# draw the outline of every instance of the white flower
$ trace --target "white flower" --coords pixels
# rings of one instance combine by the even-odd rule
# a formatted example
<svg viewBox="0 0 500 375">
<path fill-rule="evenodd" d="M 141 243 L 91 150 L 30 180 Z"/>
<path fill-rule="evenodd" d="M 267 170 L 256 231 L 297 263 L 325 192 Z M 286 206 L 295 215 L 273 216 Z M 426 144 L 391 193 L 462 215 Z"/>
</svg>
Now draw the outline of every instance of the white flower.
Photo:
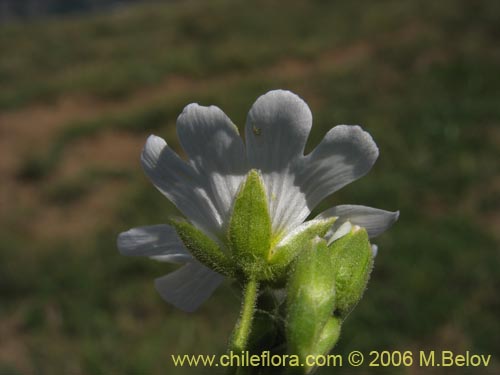
<svg viewBox="0 0 500 375">
<path fill-rule="evenodd" d="M 339 125 L 331 129 L 317 147 L 309 154 L 304 156 L 304 149 L 312 124 L 312 115 L 306 103 L 296 95 L 288 91 L 276 90 L 259 97 L 250 110 L 245 127 L 246 148 L 236 127 L 220 108 L 213 106 L 205 107 L 194 104 L 187 105 L 177 120 L 177 130 L 180 142 L 190 160 L 184 162 L 162 138 L 152 135 L 148 138 L 141 157 L 143 168 L 153 183 L 185 216 L 192 224 L 219 243 L 223 241 L 225 229 L 230 218 L 233 201 L 246 174 L 252 169 L 260 171 L 266 189 L 273 232 L 285 241 L 291 232 L 296 233 L 309 224 L 304 222 L 316 205 L 329 195 L 366 174 L 371 168 L 378 156 L 378 149 L 371 136 L 358 126 Z M 168 225 L 156 225 L 132 229 L 119 235 L 118 248 L 123 255 L 148 256 L 160 260 L 185 264 L 181 268 L 156 280 L 155 285 L 162 298 L 185 311 L 193 311 L 210 296 L 223 280 L 223 276 L 204 266 L 191 256 L 173 227 Z M 370 237 L 378 236 L 396 221 L 399 212 L 390 212 L 363 206 L 341 205 L 320 213 L 319 218 L 338 217 L 336 227 L 347 221 L 365 228 Z"/>
</svg>

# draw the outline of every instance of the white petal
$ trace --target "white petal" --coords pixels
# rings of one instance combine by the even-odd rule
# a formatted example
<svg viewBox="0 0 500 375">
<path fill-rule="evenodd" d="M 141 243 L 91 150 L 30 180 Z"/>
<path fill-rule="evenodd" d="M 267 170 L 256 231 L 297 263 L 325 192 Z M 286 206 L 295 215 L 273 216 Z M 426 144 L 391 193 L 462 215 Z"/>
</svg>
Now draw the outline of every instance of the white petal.
<svg viewBox="0 0 500 375">
<path fill-rule="evenodd" d="M 300 187 L 296 184 L 296 178 L 292 171 L 281 171 L 283 172 L 263 173 L 262 176 L 267 192 L 269 207 L 269 211 L 272 223 L 273 234 L 285 233 L 299 225 L 306 219 L 310 212 L 307 206 L 305 194 L 301 191 Z"/>
<path fill-rule="evenodd" d="M 372 244 L 371 246 L 373 259 L 374 258 L 377 256 L 378 252 L 378 246 L 375 244 Z"/>
<path fill-rule="evenodd" d="M 183 311 L 190 312 L 194 311 L 207 299 L 208 299 L 223 280 L 223 276 L 209 269 L 198 262 L 193 262 L 185 265 L 179 269 L 173 272 L 155 280 L 155 286 L 158 292 L 164 300 L 172 304 Z"/>
<path fill-rule="evenodd" d="M 359 126 L 340 125 L 331 129 L 313 152 L 305 157 L 298 173 L 300 182 L 306 194 L 308 207 L 312 210 L 321 200 L 344 186 L 366 174 L 372 167 L 378 156 L 378 149 L 371 136 Z"/>
<path fill-rule="evenodd" d="M 233 200 L 240 184 L 248 170 L 244 145 L 236 127 L 220 108 L 215 106 L 205 107 L 190 103 L 183 111 L 177 120 L 177 130 L 181 145 L 190 158 L 190 162 L 197 171 L 206 181 L 210 196 L 223 222 L 227 222 Z"/>
<path fill-rule="evenodd" d="M 298 184 L 292 169 L 292 165 L 303 157 L 304 148 L 312 125 L 312 116 L 309 108 L 305 102 L 296 95 L 288 91 L 276 90 L 259 97 L 252 107 L 248 115 L 245 129 L 246 133 L 247 153 L 250 166 L 261 171 L 267 190 L 270 212 L 274 231 L 276 232 L 293 227 L 303 221 L 309 212 L 306 206 L 305 197 Z"/>
<path fill-rule="evenodd" d="M 339 226 L 337 230 L 334 231 L 332 235 L 329 239 L 328 241 L 328 245 L 332 244 L 336 240 L 341 238 L 351 232 L 352 226 L 351 222 L 347 221 L 344 222 L 344 223 Z"/>
<path fill-rule="evenodd" d="M 141 159 L 144 170 L 153 183 L 190 221 L 201 229 L 208 233 L 217 233 L 220 229 L 222 221 L 219 214 L 207 192 L 208 188 L 206 182 L 193 167 L 185 162 L 172 150 L 171 150 L 163 139 L 153 135 L 151 135 L 148 139 L 141 155 Z"/>
<path fill-rule="evenodd" d="M 335 227 L 349 220 L 353 225 L 357 225 L 366 229 L 370 238 L 378 236 L 390 227 L 399 218 L 399 211 L 393 212 L 383 210 L 359 205 L 340 205 L 329 209 L 318 215 L 318 218 L 338 217 L 338 219 L 335 223 Z"/>
<path fill-rule="evenodd" d="M 288 91 L 276 90 L 260 96 L 253 105 L 247 117 L 246 129 L 246 137 L 248 157 L 252 166 L 258 168 L 263 172 L 278 171 L 288 166 L 291 160 L 303 155 L 304 148 L 312 125 L 312 115 L 306 103 L 296 95 Z"/>
<path fill-rule="evenodd" d="M 177 263 L 183 263 L 192 261 L 192 257 L 177 234 L 174 228 L 168 225 L 161 224 L 157 225 L 140 227 L 131 229 L 125 232 L 120 233 L 117 240 L 117 244 L 120 254 L 127 256 L 143 256 L 152 257 L 158 260 Z"/>
<path fill-rule="evenodd" d="M 286 246 L 291 242 L 295 240 L 297 236 L 306 231 L 311 227 L 320 223 L 324 223 L 324 219 L 315 219 L 313 220 L 309 220 L 297 226 L 292 230 L 285 235 L 278 243 L 275 248 Z"/>
</svg>

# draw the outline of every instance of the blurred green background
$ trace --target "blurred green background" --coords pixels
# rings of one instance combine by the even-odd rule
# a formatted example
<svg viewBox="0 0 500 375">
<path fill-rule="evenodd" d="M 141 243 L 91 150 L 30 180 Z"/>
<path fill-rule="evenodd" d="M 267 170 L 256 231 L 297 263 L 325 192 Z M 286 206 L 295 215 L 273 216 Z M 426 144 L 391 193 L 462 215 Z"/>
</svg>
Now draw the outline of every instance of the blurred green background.
<svg viewBox="0 0 500 375">
<path fill-rule="evenodd" d="M 185 314 L 164 303 L 153 289 L 153 279 L 173 268 L 145 259 L 120 257 L 114 244 L 118 233 L 134 226 L 162 223 L 175 209 L 145 178 L 138 157 L 148 133 L 161 135 L 179 152 L 174 120 L 187 103 L 216 104 L 241 127 L 247 112 L 256 97 L 274 88 L 290 89 L 305 99 L 312 109 L 315 124 L 307 147 L 310 151 L 334 124 L 360 124 L 374 136 L 382 155 L 369 175 L 332 196 L 322 207 L 338 203 L 354 203 L 401 211 L 400 221 L 377 241 L 379 253 L 366 296 L 347 320 L 336 352 L 383 350 L 449 350 L 493 355 L 492 363 L 486 368 L 388 368 L 384 374 L 500 374 L 500 127 L 500 1 L 266 1 L 187 1 L 131 5 L 111 10 L 4 22 L 0 27 L 0 374 L 168 374 L 215 373 L 206 369 L 172 368 L 170 353 L 222 353 L 238 312 L 239 294 L 226 284 L 195 314 Z M 368 374 L 374 369 L 342 367 L 319 373 Z"/>
</svg>

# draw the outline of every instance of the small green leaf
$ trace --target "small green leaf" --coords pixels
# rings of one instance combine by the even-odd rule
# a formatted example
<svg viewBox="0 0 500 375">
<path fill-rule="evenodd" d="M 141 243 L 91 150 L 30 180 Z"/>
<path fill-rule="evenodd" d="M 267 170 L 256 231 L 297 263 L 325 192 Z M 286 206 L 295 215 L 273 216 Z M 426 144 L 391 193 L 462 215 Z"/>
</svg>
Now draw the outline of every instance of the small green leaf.
<svg viewBox="0 0 500 375">
<path fill-rule="evenodd" d="M 194 226 L 186 221 L 174 220 L 170 220 L 170 224 L 175 227 L 177 233 L 186 247 L 195 258 L 202 263 L 215 271 L 227 276 L 234 276 L 234 267 L 228 257 L 223 253 L 218 244 L 205 234 Z"/>
<path fill-rule="evenodd" d="M 307 355 L 323 354 L 334 345 L 338 336 L 338 329 L 331 323 L 331 319 L 335 301 L 335 284 L 334 259 L 325 241 L 318 238 L 310 242 L 310 245 L 301 252 L 297 259 L 287 287 L 287 306 L 286 333 L 289 353 L 298 355 L 303 361 Z"/>
<path fill-rule="evenodd" d="M 336 288 L 335 314 L 344 319 L 356 305 L 363 295 L 367 283 L 373 266 L 373 258 L 368 236 L 366 230 L 355 225 L 348 234 L 335 241 L 329 246 L 335 258 L 335 271 L 336 277 L 335 290 Z"/>
<path fill-rule="evenodd" d="M 268 206 L 265 188 L 260 174 L 255 170 L 251 170 L 248 174 L 246 180 L 243 184 L 235 200 L 233 210 L 228 229 L 228 237 L 231 250 L 235 260 L 247 275 L 259 275 L 266 266 L 271 243 L 271 220 L 268 211 Z"/>
</svg>

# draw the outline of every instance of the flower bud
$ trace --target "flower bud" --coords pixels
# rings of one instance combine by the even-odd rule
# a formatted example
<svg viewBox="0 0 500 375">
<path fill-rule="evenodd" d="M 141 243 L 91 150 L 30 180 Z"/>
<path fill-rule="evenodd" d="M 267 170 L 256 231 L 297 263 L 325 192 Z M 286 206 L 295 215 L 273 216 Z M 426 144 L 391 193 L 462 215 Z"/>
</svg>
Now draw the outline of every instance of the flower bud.
<svg viewBox="0 0 500 375">
<path fill-rule="evenodd" d="M 357 226 L 353 226 L 348 234 L 346 234 L 329 245 L 329 248 L 334 258 L 335 290 L 336 290 L 335 303 L 335 315 L 343 319 L 349 314 L 361 298 L 366 287 L 373 265 L 373 254 L 366 230 Z"/>
<path fill-rule="evenodd" d="M 286 331 L 288 350 L 290 354 L 296 354 L 303 360 L 309 355 L 317 355 L 324 354 L 330 350 L 337 341 L 340 330 L 340 322 L 336 317 L 332 317 L 335 301 L 335 283 L 334 260 L 325 240 L 316 238 L 298 256 L 287 287 L 287 308 Z M 305 367 L 303 372 L 308 373 L 312 368 Z"/>
</svg>

